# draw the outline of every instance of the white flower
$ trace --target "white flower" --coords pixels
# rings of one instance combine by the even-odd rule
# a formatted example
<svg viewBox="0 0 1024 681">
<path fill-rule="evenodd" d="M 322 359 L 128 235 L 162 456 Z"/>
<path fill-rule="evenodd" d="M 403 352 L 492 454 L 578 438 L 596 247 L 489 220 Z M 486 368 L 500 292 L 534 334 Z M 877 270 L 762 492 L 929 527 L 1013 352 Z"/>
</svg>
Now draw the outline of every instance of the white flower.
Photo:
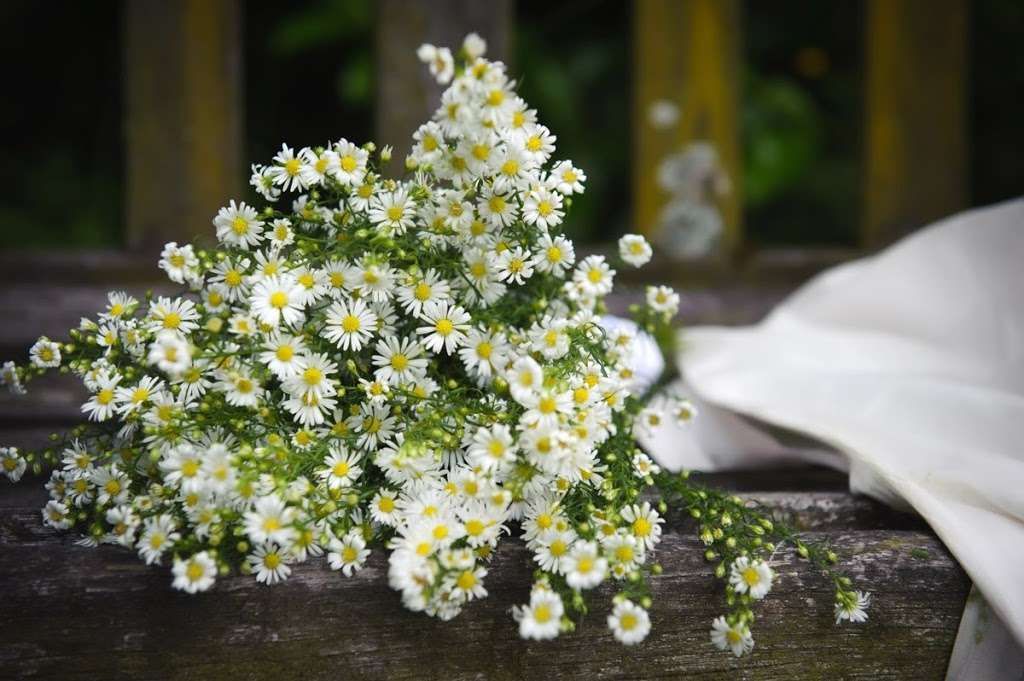
<svg viewBox="0 0 1024 681">
<path fill-rule="evenodd" d="M 171 299 L 164 297 L 158 297 L 155 301 L 151 302 L 147 317 L 147 329 L 155 334 L 164 331 L 175 331 L 184 334 L 190 333 L 198 328 L 199 314 L 193 302 L 183 298 Z"/>
<path fill-rule="evenodd" d="M 523 284 L 533 273 L 533 260 L 529 252 L 519 246 L 502 251 L 497 258 L 498 279 L 510 283 Z"/>
<path fill-rule="evenodd" d="M 423 306 L 429 303 L 447 301 L 450 297 L 451 287 L 432 267 L 419 277 L 411 277 L 409 282 L 398 289 L 397 300 L 407 312 L 416 317 L 421 317 Z"/>
<path fill-rule="evenodd" d="M 162 392 L 164 385 L 160 379 L 152 376 L 145 376 L 134 386 L 118 387 L 115 394 L 116 411 L 122 415 L 126 415 L 141 409 L 147 404 L 157 398 Z"/>
<path fill-rule="evenodd" d="M 487 42 L 475 32 L 471 32 L 464 37 L 463 45 L 463 49 L 470 61 L 471 61 L 483 56 L 487 48 Z"/>
<path fill-rule="evenodd" d="M 332 448 L 332 452 L 324 460 L 324 468 L 320 469 L 317 474 L 319 478 L 325 481 L 329 489 L 338 489 L 350 486 L 358 479 L 362 472 L 362 468 L 358 465 L 361 458 L 360 454 L 347 451 L 343 447 Z"/>
<path fill-rule="evenodd" d="M 855 623 L 861 623 L 868 620 L 867 608 L 870 606 L 871 594 L 858 591 L 852 592 L 841 592 L 837 594 L 837 601 L 835 604 L 835 611 L 836 623 L 838 624 L 845 620 Z"/>
<path fill-rule="evenodd" d="M 294 191 L 303 189 L 307 186 L 305 179 L 307 174 L 304 170 L 304 160 L 301 153 L 297 156 L 291 148 L 284 144 L 281 149 L 273 159 L 274 165 L 270 167 L 268 173 L 275 184 L 285 191 Z"/>
<path fill-rule="evenodd" d="M 750 652 L 754 646 L 754 642 L 748 627 L 742 624 L 730 625 L 723 615 L 714 620 L 710 634 L 712 643 L 721 650 L 731 649 L 734 655 L 738 657 Z"/>
<path fill-rule="evenodd" d="M 282 321 L 289 327 L 294 327 L 304 320 L 303 308 L 304 294 L 302 286 L 289 274 L 265 277 L 253 287 L 250 296 L 251 313 L 264 324 L 277 328 Z"/>
<path fill-rule="evenodd" d="M 43 509 L 42 516 L 45 524 L 57 530 L 63 530 L 71 527 L 71 520 L 68 507 L 63 503 L 54 500 L 50 500 Z"/>
<path fill-rule="evenodd" d="M 543 384 L 543 372 L 539 364 L 532 357 L 526 356 L 515 361 L 511 370 L 506 377 L 508 381 L 513 398 L 521 403 L 531 399 L 531 395 L 540 390 Z"/>
<path fill-rule="evenodd" d="M 646 610 L 627 599 L 618 602 L 607 619 L 608 626 L 617 640 L 625 645 L 634 645 L 642 641 L 648 635 L 651 626 L 649 616 Z"/>
<path fill-rule="evenodd" d="M 376 195 L 371 201 L 368 217 L 384 234 L 402 235 L 415 224 L 415 206 L 405 189 L 399 189 L 395 191 Z"/>
<path fill-rule="evenodd" d="M 510 430 L 506 425 L 497 424 L 489 427 L 479 427 L 475 432 L 467 453 L 469 463 L 486 471 L 500 470 L 509 465 L 515 460 L 515 449 L 513 445 L 513 438 Z"/>
<path fill-rule="evenodd" d="M 372 302 L 379 303 L 387 301 L 393 294 L 394 273 L 386 266 L 364 260 L 360 263 L 356 279 L 352 286 L 354 290 L 369 298 Z"/>
<path fill-rule="evenodd" d="M 40 368 L 54 368 L 60 366 L 61 360 L 61 356 L 60 345 L 52 341 L 45 337 L 40 337 L 30 349 L 30 360 L 33 365 Z"/>
<path fill-rule="evenodd" d="M 509 347 L 505 335 L 500 332 L 494 333 L 474 327 L 469 330 L 465 345 L 459 351 L 459 355 L 468 372 L 473 375 L 488 379 L 506 363 Z"/>
<path fill-rule="evenodd" d="M 15 363 L 11 361 L 6 361 L 0 369 L 0 385 L 6 386 L 11 394 L 20 395 L 25 394 L 25 390 L 19 377 Z"/>
<path fill-rule="evenodd" d="M 698 411 L 695 405 L 689 400 L 681 397 L 677 402 L 674 409 L 674 415 L 676 419 L 680 424 L 684 425 L 688 424 L 698 415 Z"/>
<path fill-rule="evenodd" d="M 284 380 L 299 373 L 301 361 L 306 351 L 305 341 L 300 337 L 282 333 L 276 333 L 268 337 L 263 346 L 265 350 L 259 354 L 259 360 L 263 363 L 280 379 Z"/>
<path fill-rule="evenodd" d="M 651 246 L 643 236 L 635 234 L 628 234 L 620 238 L 618 244 L 620 257 L 625 262 L 635 267 L 640 267 L 650 261 L 653 253 Z"/>
<path fill-rule="evenodd" d="M 428 367 L 428 360 L 422 356 L 423 348 L 415 341 L 407 338 L 401 340 L 394 336 L 390 336 L 376 342 L 376 351 L 372 359 L 373 364 L 378 367 L 375 371 L 375 376 L 377 380 L 389 385 L 396 386 L 413 381 L 417 378 L 425 375 Z"/>
<path fill-rule="evenodd" d="M 584 192 L 583 184 L 587 179 L 584 172 L 574 167 L 572 163 L 568 161 L 562 161 L 552 169 L 547 182 L 547 186 L 565 195 L 579 194 Z"/>
<path fill-rule="evenodd" d="M 147 360 L 150 365 L 155 365 L 159 370 L 172 377 L 177 377 L 191 365 L 191 347 L 181 334 L 173 331 L 163 331 L 158 333 L 155 340 L 151 343 Z"/>
<path fill-rule="evenodd" d="M 289 507 L 277 494 L 268 494 L 257 499 L 252 510 L 244 513 L 244 525 L 247 536 L 253 542 L 257 544 L 272 542 L 284 546 L 288 546 L 295 540 L 296 530 L 292 525 L 296 516 L 296 509 Z"/>
<path fill-rule="evenodd" d="M 17 447 L 0 447 L 0 471 L 12 482 L 17 482 L 22 476 L 26 468 L 26 461 L 19 455 Z"/>
<path fill-rule="evenodd" d="M 661 525 L 664 521 L 656 511 L 652 509 L 650 503 L 645 501 L 640 505 L 635 504 L 627 506 L 620 511 L 620 515 L 629 525 L 632 533 L 645 549 L 651 550 L 660 540 L 662 530 Z"/>
<path fill-rule="evenodd" d="M 143 531 L 137 545 L 140 556 L 144 558 L 147 564 L 159 563 L 164 552 L 180 539 L 174 519 L 168 513 L 146 519 Z"/>
<path fill-rule="evenodd" d="M 562 208 L 562 196 L 542 187 L 531 192 L 524 203 L 523 217 L 526 224 L 534 224 L 538 227 L 545 230 L 558 225 L 562 222 L 564 215 Z"/>
<path fill-rule="evenodd" d="M 337 180 L 345 185 L 357 185 L 363 181 L 366 174 L 366 166 L 368 158 L 368 152 L 345 139 L 341 139 L 335 145 L 334 149 L 338 156 L 338 167 L 336 171 Z M 365 205 L 360 208 L 365 210 Z"/>
<path fill-rule="evenodd" d="M 729 579 L 731 585 L 736 592 L 741 594 L 749 591 L 752 598 L 761 599 L 771 590 L 774 573 L 770 567 L 763 560 L 751 560 L 747 555 L 736 558 L 731 567 Z"/>
<path fill-rule="evenodd" d="M 164 246 L 158 266 L 166 272 L 170 280 L 179 284 L 195 282 L 198 277 L 197 273 L 199 261 L 191 245 L 178 246 L 176 242 L 169 242 Z"/>
<path fill-rule="evenodd" d="M 368 308 L 362 299 L 356 299 L 341 303 L 335 303 L 326 311 L 326 324 L 323 334 L 326 339 L 335 343 L 341 350 L 359 351 L 372 338 L 377 319 L 376 315 Z"/>
<path fill-rule="evenodd" d="M 417 51 L 417 55 L 420 61 L 428 65 L 430 72 L 436 79 L 438 83 L 443 85 L 450 82 L 454 73 L 454 61 L 450 50 L 445 47 L 439 48 L 430 44 L 422 44 Z"/>
<path fill-rule="evenodd" d="M 573 276 L 573 280 L 587 295 L 600 296 L 608 294 L 612 289 L 615 272 L 607 264 L 603 256 L 593 255 L 584 259 L 577 267 Z"/>
<path fill-rule="evenodd" d="M 564 563 L 567 584 L 574 589 L 590 589 L 599 585 L 606 578 L 608 567 L 608 562 L 601 554 L 596 542 L 576 541 Z"/>
<path fill-rule="evenodd" d="M 358 529 L 352 529 L 341 539 L 336 538 L 331 541 L 328 556 L 328 562 L 331 569 L 342 571 L 345 576 L 350 576 L 362 567 L 370 553 L 362 534 Z"/>
<path fill-rule="evenodd" d="M 217 572 L 217 565 L 208 551 L 202 551 L 193 555 L 187 560 L 175 559 L 173 569 L 174 579 L 172 584 L 174 588 L 191 593 L 207 590 L 213 586 Z"/>
<path fill-rule="evenodd" d="M 257 582 L 272 585 L 287 579 L 291 572 L 291 569 L 287 562 L 287 556 L 281 547 L 272 542 L 256 546 L 255 550 L 247 559 L 251 570 L 255 572 Z"/>
<path fill-rule="evenodd" d="M 432 352 L 450 354 L 465 343 L 471 317 L 467 312 L 457 305 L 446 302 L 436 303 L 432 302 L 424 307 L 422 318 L 426 325 L 417 328 L 417 333 L 424 336 L 423 343 L 426 348 Z"/>
<path fill-rule="evenodd" d="M 572 267 L 575 261 L 575 252 L 572 242 L 561 236 L 551 237 L 546 233 L 541 235 L 537 243 L 538 250 L 534 253 L 534 260 L 535 266 L 539 271 L 561 277 Z"/>
<path fill-rule="evenodd" d="M 263 386 L 247 371 L 233 371 L 224 374 L 218 387 L 225 394 L 225 398 L 228 403 L 234 406 L 253 408 L 257 406 L 264 392 Z"/>
<path fill-rule="evenodd" d="M 670 288 L 666 286 L 647 286 L 646 301 L 649 306 L 657 312 L 662 312 L 673 316 L 678 312 L 680 300 L 679 296 Z"/>
<path fill-rule="evenodd" d="M 258 245 L 262 239 L 263 222 L 259 220 L 257 211 L 243 202 L 237 204 L 232 200 L 228 206 L 220 209 L 213 222 L 217 230 L 217 238 L 226 245 L 247 250 Z"/>
<path fill-rule="evenodd" d="M 522 638 L 538 640 L 551 639 L 556 638 L 560 630 L 562 616 L 564 612 L 564 607 L 560 597 L 552 591 L 543 587 L 535 586 L 532 592 L 529 605 L 514 608 L 513 613 L 515 618 L 519 623 L 519 633 Z"/>
</svg>

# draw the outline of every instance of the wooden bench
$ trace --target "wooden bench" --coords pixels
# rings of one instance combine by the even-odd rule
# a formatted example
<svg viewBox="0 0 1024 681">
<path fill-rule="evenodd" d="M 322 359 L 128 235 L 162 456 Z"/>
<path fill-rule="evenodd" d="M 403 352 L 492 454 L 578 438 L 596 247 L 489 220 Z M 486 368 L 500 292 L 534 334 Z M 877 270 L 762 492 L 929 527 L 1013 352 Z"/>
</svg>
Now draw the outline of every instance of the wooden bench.
<svg viewBox="0 0 1024 681">
<path fill-rule="evenodd" d="M 592 679 L 938 679 L 943 677 L 970 585 L 965 573 L 921 520 L 847 493 L 845 477 L 823 469 L 800 468 L 703 477 L 767 505 L 813 537 L 829 536 L 860 587 L 875 594 L 867 624 L 835 626 L 830 585 L 787 550 L 777 553 L 778 583 L 758 611 L 753 655 L 739 660 L 712 648 L 708 634 L 711 620 L 725 610 L 721 591 L 688 519 L 671 516 L 656 556 L 665 573 L 654 580 L 653 632 L 642 645 L 629 649 L 614 642 L 604 624 L 609 590 L 592 598 L 593 611 L 575 633 L 542 643 L 520 641 L 508 609 L 527 600 L 532 566 L 527 550 L 516 539 L 503 542 L 486 579 L 489 595 L 448 624 L 405 610 L 386 582 L 386 555 L 375 550 L 365 570 L 348 579 L 316 562 L 297 567 L 286 583 L 268 588 L 242 576 L 220 579 L 211 592 L 192 597 L 171 589 L 169 567 L 147 567 L 132 553 L 116 547 L 86 548 L 74 544 L 76 537 L 44 528 L 39 512 L 46 499 L 42 477 L 0 486 L 0 591 L 3 595 L 3 643 L 0 647 L 0 678 L 81 679 L 457 679 L 581 678 Z M 130 263 L 100 259 L 91 265 L 72 257 L 58 283 L 31 282 L 32 260 L 6 261 L 12 284 L 0 288 L 0 313 L 13 322 L 0 328 L 0 358 L 24 359 L 28 345 L 40 331 L 58 337 L 82 315 L 96 312 L 114 278 L 137 293 L 148 287 Z M 34 384 L 27 398 L 0 397 L 0 444 L 31 448 L 43 445 L 49 432 L 63 430 L 80 421 L 81 388 L 72 377 L 56 377 Z M 697 321 L 736 322 L 758 317 L 771 299 L 736 290 L 726 303 L 711 289 L 695 298 L 687 317 Z M 61 263 L 49 257 L 49 272 L 60 272 Z M 730 318 L 727 311 L 738 309 L 749 319 Z"/>
</svg>

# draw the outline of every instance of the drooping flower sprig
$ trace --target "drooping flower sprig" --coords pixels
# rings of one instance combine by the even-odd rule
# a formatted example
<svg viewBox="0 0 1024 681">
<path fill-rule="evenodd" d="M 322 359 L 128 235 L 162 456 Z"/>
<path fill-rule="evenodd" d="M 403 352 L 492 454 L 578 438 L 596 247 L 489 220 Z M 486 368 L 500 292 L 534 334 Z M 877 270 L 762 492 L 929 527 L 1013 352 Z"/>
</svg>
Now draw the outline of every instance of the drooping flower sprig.
<svg viewBox="0 0 1024 681">
<path fill-rule="evenodd" d="M 49 369 L 78 374 L 91 394 L 81 409 L 91 420 L 39 452 L 0 448 L 0 469 L 14 481 L 28 468 L 52 467 L 44 522 L 83 533 L 86 544 L 121 544 L 149 563 L 170 563 L 174 587 L 192 593 L 211 589 L 219 577 L 238 571 L 268 585 L 288 579 L 293 564 L 321 558 L 346 577 L 361 569 L 372 550 L 388 550 L 389 580 L 408 608 L 448 620 L 486 593 L 488 566 L 504 535 L 521 534 L 537 566 L 529 601 L 513 611 L 523 638 L 546 639 L 568 630 L 587 612 L 586 592 L 610 581 L 616 589 L 607 626 L 625 645 L 640 642 L 650 630 L 648 579 L 661 571 L 653 559 L 669 504 L 694 517 L 718 578 L 724 579 L 728 614 L 712 623 L 711 641 L 740 655 L 751 648 L 752 605 L 772 588 L 772 553 L 786 543 L 835 580 L 838 619 L 862 620 L 867 601 L 835 568 L 836 557 L 736 497 L 696 485 L 684 475 L 663 472 L 635 443 L 634 434 L 674 418 L 686 423 L 696 415 L 690 403 L 661 393 L 634 370 L 640 334 L 672 344 L 679 296 L 666 286 L 650 287 L 632 326 L 602 318 L 617 266 L 643 266 L 653 255 L 645 238 L 629 234 L 620 241 L 617 264 L 598 254 L 580 258 L 560 227 L 587 176 L 569 161 L 554 160 L 556 138 L 518 95 L 502 64 L 483 59 L 483 41 L 470 35 L 457 55 L 426 44 L 418 52 L 440 82 L 450 84 L 433 119 L 419 128 L 399 180 L 386 177 L 392 150 L 345 140 L 296 150 L 285 145 L 269 164 L 252 166 L 252 184 L 267 206 L 232 201 L 213 218 L 217 249 L 168 243 L 158 263 L 181 295 L 134 297 L 116 291 L 96 319 L 84 319 L 63 343 L 40 338 L 26 367 L 7 362 L 0 375 L 12 392 Z M 640 498 L 652 486 L 661 495 L 652 502 Z"/>
</svg>

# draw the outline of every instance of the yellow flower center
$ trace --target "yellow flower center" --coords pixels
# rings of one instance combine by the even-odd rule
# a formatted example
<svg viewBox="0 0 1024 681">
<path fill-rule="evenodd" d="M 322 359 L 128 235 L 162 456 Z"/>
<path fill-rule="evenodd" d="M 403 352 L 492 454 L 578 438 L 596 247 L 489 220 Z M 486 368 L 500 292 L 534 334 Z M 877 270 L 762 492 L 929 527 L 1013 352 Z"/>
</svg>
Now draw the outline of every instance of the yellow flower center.
<svg viewBox="0 0 1024 681">
<path fill-rule="evenodd" d="M 447 336 L 453 332 L 454 328 L 454 324 L 448 318 L 442 318 L 435 323 L 435 328 L 438 333 L 443 336 Z"/>
<path fill-rule="evenodd" d="M 176 329 L 180 327 L 181 322 L 181 318 L 179 314 L 175 312 L 169 312 L 164 316 L 163 323 L 163 327 L 166 329 Z"/>
<path fill-rule="evenodd" d="M 358 164 L 355 158 L 350 155 L 345 155 L 340 160 L 340 165 L 343 170 L 348 173 L 352 172 L 357 168 Z M 361 196 L 363 187 L 367 187 L 369 188 L 364 197 L 368 197 L 372 189 L 372 185 L 364 185 L 360 189 Z"/>
<path fill-rule="evenodd" d="M 323 377 L 323 373 L 318 367 L 308 367 L 303 373 L 303 379 L 305 383 L 311 386 L 319 385 Z"/>
<path fill-rule="evenodd" d="M 296 176 L 299 172 L 301 168 L 301 160 L 293 158 L 286 161 L 284 165 L 285 172 L 290 176 Z"/>
<path fill-rule="evenodd" d="M 408 365 L 409 361 L 405 355 L 401 354 L 394 354 L 391 359 L 391 364 L 392 368 L 398 371 L 402 371 L 406 369 Z"/>
<path fill-rule="evenodd" d="M 461 573 L 457 579 L 457 584 L 460 589 L 464 590 L 468 590 L 475 586 L 477 580 L 473 572 L 469 570 L 466 570 Z"/>
<path fill-rule="evenodd" d="M 534 609 L 533 615 L 535 620 L 540 623 L 547 623 L 551 618 L 551 612 L 549 606 L 545 604 L 541 604 Z"/>
<path fill-rule="evenodd" d="M 352 333 L 358 331 L 361 327 L 361 323 L 358 317 L 352 315 L 348 315 L 343 318 L 341 326 L 345 332 Z"/>
<path fill-rule="evenodd" d="M 752 566 L 745 569 L 742 573 L 743 581 L 749 586 L 755 586 L 761 582 L 759 572 Z"/>
<path fill-rule="evenodd" d="M 271 306 L 278 309 L 282 309 L 288 305 L 289 301 L 288 295 L 282 291 L 276 291 L 270 297 L 270 301 Z"/>
<path fill-rule="evenodd" d="M 347 475 L 350 471 L 350 467 L 348 463 L 344 461 L 338 461 L 332 468 L 332 474 L 336 477 L 343 477 Z"/>
<path fill-rule="evenodd" d="M 109 389 L 102 389 L 98 394 L 96 399 L 98 404 L 105 406 L 111 403 L 114 397 L 114 392 Z"/>
<path fill-rule="evenodd" d="M 239 236 L 243 236 L 248 232 L 249 224 L 247 220 L 240 216 L 236 216 L 232 221 L 231 226 L 232 230 Z"/>
<path fill-rule="evenodd" d="M 646 518 L 640 517 L 633 522 L 632 527 L 634 534 L 639 537 L 646 537 L 650 535 L 652 528 L 652 524 Z"/>
<path fill-rule="evenodd" d="M 290 361 L 294 355 L 294 348 L 290 345 L 281 345 L 277 350 L 275 354 L 278 360 L 285 362 Z"/>
<path fill-rule="evenodd" d="M 421 281 L 416 286 L 414 290 L 414 297 L 421 302 L 429 299 L 432 294 L 432 288 L 427 282 Z"/>
<path fill-rule="evenodd" d="M 622 616 L 619 621 L 620 627 L 624 630 L 629 631 L 635 628 L 638 624 L 638 620 L 636 616 L 630 613 L 629 613 Z"/>
</svg>

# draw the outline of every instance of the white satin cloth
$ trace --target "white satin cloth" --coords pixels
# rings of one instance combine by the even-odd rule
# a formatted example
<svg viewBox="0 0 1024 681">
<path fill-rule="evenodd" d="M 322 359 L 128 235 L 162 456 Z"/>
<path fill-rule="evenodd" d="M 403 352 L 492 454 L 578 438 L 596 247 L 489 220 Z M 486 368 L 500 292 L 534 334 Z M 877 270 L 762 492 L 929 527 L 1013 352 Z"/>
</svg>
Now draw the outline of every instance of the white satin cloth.
<svg viewBox="0 0 1024 681">
<path fill-rule="evenodd" d="M 710 470 L 778 464 L 796 459 L 849 467 L 851 489 L 897 506 L 910 506 L 923 516 L 965 569 L 984 598 L 969 601 L 950 665 L 949 679 L 1024 679 L 1024 294 L 1024 199 L 954 215 L 914 234 L 877 255 L 823 272 L 783 302 L 759 325 L 739 328 L 705 327 L 684 331 L 684 349 L 678 359 L 685 384 L 676 387 L 693 394 L 702 412 L 689 429 L 668 426 L 643 443 L 665 467 Z M 812 437 L 829 447 L 786 445 L 742 415 Z"/>
</svg>

